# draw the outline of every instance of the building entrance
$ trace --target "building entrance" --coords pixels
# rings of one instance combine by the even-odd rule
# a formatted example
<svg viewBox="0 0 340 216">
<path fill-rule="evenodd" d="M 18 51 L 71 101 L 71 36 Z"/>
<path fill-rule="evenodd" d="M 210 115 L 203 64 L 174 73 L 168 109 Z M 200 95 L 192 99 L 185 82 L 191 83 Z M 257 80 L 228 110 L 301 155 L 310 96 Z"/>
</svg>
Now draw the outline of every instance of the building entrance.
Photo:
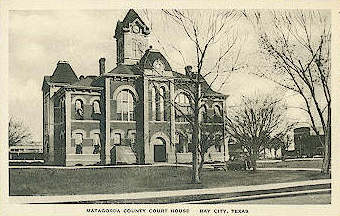
<svg viewBox="0 0 340 216">
<path fill-rule="evenodd" d="M 154 144 L 154 161 L 157 162 L 166 162 L 166 145 L 165 141 L 161 138 L 157 138 L 155 143 Z"/>
</svg>

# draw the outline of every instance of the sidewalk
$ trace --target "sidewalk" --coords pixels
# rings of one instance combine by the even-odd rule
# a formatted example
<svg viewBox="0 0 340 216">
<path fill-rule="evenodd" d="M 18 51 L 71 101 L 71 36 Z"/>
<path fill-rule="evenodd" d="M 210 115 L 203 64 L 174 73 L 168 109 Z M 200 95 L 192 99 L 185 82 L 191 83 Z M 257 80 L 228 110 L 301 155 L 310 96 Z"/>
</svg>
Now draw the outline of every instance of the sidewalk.
<svg viewBox="0 0 340 216">
<path fill-rule="evenodd" d="M 276 171 L 280 171 L 278 170 L 283 171 L 317 171 L 321 172 L 321 169 L 317 168 L 257 168 L 257 170 L 261 170 Z"/>
<path fill-rule="evenodd" d="M 108 194 L 86 195 L 77 195 L 55 196 L 13 196 L 9 197 L 10 202 L 17 203 L 62 203 L 73 202 L 71 203 L 80 202 L 92 202 L 104 200 L 127 200 L 150 199 L 171 197 L 190 196 L 217 194 L 239 193 L 243 192 L 252 191 L 273 190 L 283 188 L 292 187 L 309 186 L 325 184 L 330 184 L 332 180 L 328 179 L 324 179 L 320 180 L 314 180 L 298 182 L 280 183 L 273 184 L 255 185 L 247 186 L 225 187 L 220 188 L 198 189 L 179 190 L 173 191 L 166 191 L 144 192 L 133 193 L 115 194 Z"/>
</svg>

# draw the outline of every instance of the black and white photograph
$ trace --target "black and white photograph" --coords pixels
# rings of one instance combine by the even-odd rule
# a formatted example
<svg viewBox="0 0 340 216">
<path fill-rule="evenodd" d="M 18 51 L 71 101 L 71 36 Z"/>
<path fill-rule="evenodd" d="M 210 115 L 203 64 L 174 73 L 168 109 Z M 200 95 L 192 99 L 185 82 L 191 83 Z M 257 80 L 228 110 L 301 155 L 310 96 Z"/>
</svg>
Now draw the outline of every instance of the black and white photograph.
<svg viewBox="0 0 340 216">
<path fill-rule="evenodd" d="M 9 206 L 32 207 L 32 215 L 43 214 L 38 208 L 51 208 L 47 212 L 52 215 L 271 215 L 290 215 L 297 211 L 310 215 L 326 210 L 324 215 L 336 215 L 335 184 L 337 160 L 335 154 L 336 136 L 337 108 L 335 101 L 339 71 L 334 70 L 335 58 L 339 56 L 337 24 L 340 12 L 331 7 L 309 8 L 257 8 L 231 8 L 223 6 L 217 8 L 149 7 L 131 6 L 120 8 L 19 8 L 6 10 L 8 74 L 3 76 L 8 109 L 2 119 L 6 125 L 8 144 L 1 150 L 7 179 L 1 178 L 7 195 L 2 196 Z M 78 209 L 73 213 L 61 214 L 55 209 Z M 25 214 L 23 210 L 11 208 L 7 213 Z"/>
</svg>

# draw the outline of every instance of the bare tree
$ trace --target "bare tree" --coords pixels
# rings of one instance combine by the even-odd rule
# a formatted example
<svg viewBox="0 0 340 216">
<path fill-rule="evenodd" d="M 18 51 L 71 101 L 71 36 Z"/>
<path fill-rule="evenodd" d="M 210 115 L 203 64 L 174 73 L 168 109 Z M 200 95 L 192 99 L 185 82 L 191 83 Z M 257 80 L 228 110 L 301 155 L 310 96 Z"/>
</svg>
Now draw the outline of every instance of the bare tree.
<svg viewBox="0 0 340 216">
<path fill-rule="evenodd" d="M 201 174 L 201 171 L 203 167 L 205 160 L 205 156 L 208 151 L 212 146 L 216 146 L 217 148 L 221 148 L 223 145 L 224 138 L 223 133 L 223 125 L 221 128 L 222 130 L 217 129 L 216 127 L 206 126 L 202 128 L 202 134 L 200 142 L 200 152 L 199 150 L 200 155 L 199 170 L 199 174 Z"/>
<path fill-rule="evenodd" d="M 8 142 L 10 147 L 13 146 L 14 146 L 28 142 L 31 142 L 31 133 L 29 130 L 22 122 L 11 117 L 9 121 L 8 136 Z"/>
<path fill-rule="evenodd" d="M 267 147 L 278 141 L 283 142 L 284 138 L 292 127 L 293 126 L 286 121 L 286 111 L 287 107 L 283 104 L 281 100 L 271 96 L 257 96 L 253 98 L 243 96 L 241 104 L 230 111 L 225 121 L 227 133 L 235 140 L 236 144 L 245 149 L 250 158 L 251 166 L 255 172 L 256 170 L 256 161 L 260 152 L 261 152 Z"/>
<path fill-rule="evenodd" d="M 238 61 L 240 53 L 240 49 L 238 45 L 240 39 L 232 26 L 236 23 L 240 16 L 238 12 L 232 10 L 228 11 L 224 10 L 163 10 L 163 14 L 166 18 L 168 22 L 172 22 L 183 31 L 183 36 L 191 42 L 191 49 L 195 53 L 191 53 L 195 58 L 191 65 L 193 65 L 191 75 L 183 79 L 174 81 L 176 85 L 180 85 L 190 96 L 190 104 L 191 114 L 183 113 L 181 107 L 174 103 L 172 104 L 178 112 L 182 113 L 184 117 L 191 127 L 193 148 L 192 151 L 192 183 L 200 183 L 199 153 L 204 158 L 205 149 L 201 150 L 202 130 L 203 126 L 200 113 L 202 105 L 202 100 L 207 96 L 207 92 L 202 91 L 202 86 L 210 88 L 217 83 L 222 87 L 227 80 L 229 75 L 234 71 L 238 70 L 244 66 L 238 66 Z M 184 50 L 173 45 L 172 47 L 180 54 L 184 63 L 190 62 L 184 56 Z M 209 78 L 209 83 L 205 81 Z"/>
<path fill-rule="evenodd" d="M 285 10 L 283 11 L 271 11 L 269 14 L 262 11 L 257 11 L 253 13 L 244 13 L 254 25 L 259 35 L 259 42 L 260 48 L 266 59 L 273 67 L 268 71 L 260 69 L 259 76 L 268 78 L 283 87 L 296 93 L 302 97 L 304 102 L 305 107 L 301 109 L 308 113 L 311 127 L 320 138 L 320 132 L 325 134 L 325 142 L 320 141 L 324 147 L 324 158 L 322 168 L 322 173 L 329 173 L 330 161 L 331 135 L 331 104 L 330 81 L 331 55 L 331 37 L 330 14 L 326 11 Z M 321 124 L 322 131 L 318 130 L 317 124 Z"/>
</svg>

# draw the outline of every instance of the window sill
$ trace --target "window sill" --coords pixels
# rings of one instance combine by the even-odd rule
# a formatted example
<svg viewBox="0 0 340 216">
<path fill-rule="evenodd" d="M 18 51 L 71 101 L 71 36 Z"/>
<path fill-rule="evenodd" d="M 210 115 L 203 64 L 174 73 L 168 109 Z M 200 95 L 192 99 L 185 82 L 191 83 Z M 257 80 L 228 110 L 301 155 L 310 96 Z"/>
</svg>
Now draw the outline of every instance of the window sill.
<svg viewBox="0 0 340 216">
<path fill-rule="evenodd" d="M 109 122 L 112 122 L 119 123 L 117 122 L 122 123 L 136 123 L 136 121 L 130 121 L 116 120 L 112 120 Z"/>
<path fill-rule="evenodd" d="M 148 122 L 153 123 L 168 123 L 168 121 L 163 121 L 165 120 L 159 121 L 153 120 Z"/>
<path fill-rule="evenodd" d="M 100 120 L 92 119 L 84 119 L 82 120 L 72 119 L 71 122 L 100 122 Z"/>
</svg>

